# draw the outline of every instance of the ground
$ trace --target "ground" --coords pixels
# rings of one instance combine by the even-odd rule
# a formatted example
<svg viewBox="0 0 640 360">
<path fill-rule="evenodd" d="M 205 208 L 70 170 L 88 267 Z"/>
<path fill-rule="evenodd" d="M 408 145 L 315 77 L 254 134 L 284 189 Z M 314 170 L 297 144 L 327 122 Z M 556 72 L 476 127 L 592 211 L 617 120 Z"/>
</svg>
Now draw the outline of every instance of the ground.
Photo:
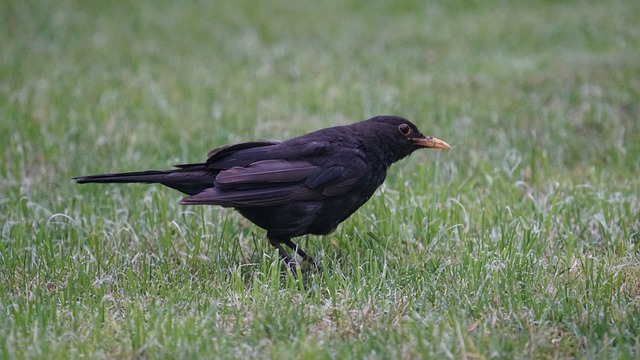
<svg viewBox="0 0 640 360">
<path fill-rule="evenodd" d="M 456 359 L 531 358 L 636 358 L 640 349 L 640 160 L 640 1 L 398 1 L 254 2 L 246 0 L 210 2 L 82 1 L 12 1 L 0 7 L 0 358 L 452 358 Z M 425 133 L 449 142 L 452 151 L 421 151 L 392 167 L 386 183 L 371 200 L 332 235 L 303 237 L 297 240 L 324 264 L 322 271 L 285 272 L 261 230 L 225 208 L 179 206 L 180 193 L 156 185 L 75 185 L 69 178 L 94 173 L 168 168 L 174 164 L 203 161 L 208 150 L 225 144 L 260 139 L 284 139 L 328 126 L 352 123 L 381 113 L 408 117 Z"/>
</svg>

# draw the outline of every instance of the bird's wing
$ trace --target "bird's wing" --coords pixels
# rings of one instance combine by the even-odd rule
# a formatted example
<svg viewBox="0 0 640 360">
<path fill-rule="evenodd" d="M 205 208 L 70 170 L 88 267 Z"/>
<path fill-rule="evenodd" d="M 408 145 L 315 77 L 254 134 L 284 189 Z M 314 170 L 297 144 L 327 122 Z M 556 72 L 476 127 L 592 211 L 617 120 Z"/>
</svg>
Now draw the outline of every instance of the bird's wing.
<svg viewBox="0 0 640 360">
<path fill-rule="evenodd" d="M 209 152 L 206 164 L 213 169 L 227 169 L 234 166 L 244 166 L 268 156 L 269 151 L 269 147 L 281 144 L 279 141 L 260 141 L 258 142 L 248 142 L 225 146 L 214 149 Z"/>
<path fill-rule="evenodd" d="M 265 160 L 257 161 L 247 166 L 235 166 L 228 170 L 221 171 L 216 178 L 215 186 L 219 188 L 234 187 L 245 184 L 253 184 L 257 185 L 262 184 L 295 183 L 305 178 L 318 167 L 306 161 Z"/>
<path fill-rule="evenodd" d="M 229 207 L 272 206 L 284 204 L 293 201 L 318 200 L 328 197 L 342 196 L 367 181 L 366 163 L 361 159 L 350 159 L 348 163 L 316 165 L 309 161 L 290 161 L 278 159 L 257 161 L 246 166 L 234 166 L 227 170 L 220 171 L 215 180 L 215 186 L 207 189 L 197 194 L 184 198 L 181 203 L 186 205 L 209 204 Z"/>
<path fill-rule="evenodd" d="M 305 161 L 261 160 L 252 163 L 246 166 L 235 166 L 220 172 L 216 177 L 214 186 L 194 195 L 184 198 L 181 203 L 189 205 L 202 204 L 210 204 L 231 207 L 262 206 L 272 206 L 282 204 L 290 201 L 293 188 L 299 185 L 310 174 L 316 170 L 317 166 Z"/>
<path fill-rule="evenodd" d="M 348 161 L 343 161 L 329 165 L 324 166 L 308 176 L 305 181 L 305 186 L 302 191 L 297 192 L 297 196 L 301 198 L 311 195 L 311 193 L 318 193 L 325 197 L 334 197 L 344 195 L 365 184 L 369 179 L 369 173 L 367 164 L 362 158 L 356 157 L 347 157 Z"/>
<path fill-rule="evenodd" d="M 261 207 L 281 205 L 286 203 L 290 200 L 291 187 L 272 187 L 252 189 L 245 189 L 225 190 L 213 187 L 209 188 L 198 194 L 186 197 L 181 200 L 179 204 L 186 205 L 215 205 L 238 208 L 247 207 Z"/>
</svg>

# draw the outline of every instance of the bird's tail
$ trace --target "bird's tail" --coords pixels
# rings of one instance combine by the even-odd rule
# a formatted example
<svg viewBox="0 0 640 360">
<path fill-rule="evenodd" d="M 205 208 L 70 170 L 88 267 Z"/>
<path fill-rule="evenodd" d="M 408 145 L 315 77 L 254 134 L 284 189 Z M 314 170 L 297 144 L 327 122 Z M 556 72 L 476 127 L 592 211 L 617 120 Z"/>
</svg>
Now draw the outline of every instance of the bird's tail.
<svg viewBox="0 0 640 360">
<path fill-rule="evenodd" d="M 209 187 L 213 187 L 216 173 L 205 170 L 203 164 L 194 164 L 192 165 L 181 165 L 179 169 L 163 171 L 153 170 L 133 172 L 92 175 L 86 176 L 74 177 L 73 180 L 80 184 L 91 183 L 159 183 L 177 190 L 189 195 L 194 195 Z"/>
<path fill-rule="evenodd" d="M 78 184 L 91 183 L 160 183 L 167 179 L 173 171 L 160 171 L 153 170 L 149 171 L 144 171 L 120 173 L 105 174 L 82 176 L 73 178 Z"/>
</svg>

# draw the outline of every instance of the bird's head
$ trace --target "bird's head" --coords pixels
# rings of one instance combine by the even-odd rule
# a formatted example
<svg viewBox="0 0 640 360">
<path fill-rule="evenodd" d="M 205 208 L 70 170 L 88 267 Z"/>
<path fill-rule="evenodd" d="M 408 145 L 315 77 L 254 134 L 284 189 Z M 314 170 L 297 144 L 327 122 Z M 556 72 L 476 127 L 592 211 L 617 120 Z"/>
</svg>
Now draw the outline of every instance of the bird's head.
<svg viewBox="0 0 640 360">
<path fill-rule="evenodd" d="M 372 145 L 381 149 L 385 152 L 384 157 L 388 165 L 401 159 L 409 155 L 416 150 L 423 148 L 446 149 L 450 149 L 450 145 L 439 139 L 422 134 L 418 128 L 411 122 L 404 118 L 396 116 L 378 116 L 362 122 L 360 124 L 364 125 L 363 131 L 368 133 L 375 134 L 369 141 L 376 142 Z"/>
</svg>

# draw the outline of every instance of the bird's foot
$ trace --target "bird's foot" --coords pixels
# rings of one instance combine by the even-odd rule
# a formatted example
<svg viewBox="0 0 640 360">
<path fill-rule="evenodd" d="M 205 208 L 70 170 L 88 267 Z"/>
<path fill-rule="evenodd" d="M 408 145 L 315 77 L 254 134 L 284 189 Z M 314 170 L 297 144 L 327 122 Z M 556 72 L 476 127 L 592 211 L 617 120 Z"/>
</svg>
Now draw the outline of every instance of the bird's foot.
<svg viewBox="0 0 640 360">
<path fill-rule="evenodd" d="M 310 267 L 314 268 L 317 271 L 321 273 L 323 268 L 321 262 L 315 259 L 310 257 L 306 262 L 310 264 Z"/>
<path fill-rule="evenodd" d="M 308 259 L 304 259 L 303 258 L 301 262 L 288 258 L 281 259 L 291 273 L 296 274 L 299 267 L 302 272 L 310 272 L 308 271 L 317 272 L 322 272 L 322 266 L 321 262 L 316 260 L 312 258 Z"/>
<path fill-rule="evenodd" d="M 295 260 L 287 259 L 282 259 L 285 264 L 287 268 L 291 273 L 295 274 L 298 267 L 298 265 L 296 261 Z"/>
</svg>

